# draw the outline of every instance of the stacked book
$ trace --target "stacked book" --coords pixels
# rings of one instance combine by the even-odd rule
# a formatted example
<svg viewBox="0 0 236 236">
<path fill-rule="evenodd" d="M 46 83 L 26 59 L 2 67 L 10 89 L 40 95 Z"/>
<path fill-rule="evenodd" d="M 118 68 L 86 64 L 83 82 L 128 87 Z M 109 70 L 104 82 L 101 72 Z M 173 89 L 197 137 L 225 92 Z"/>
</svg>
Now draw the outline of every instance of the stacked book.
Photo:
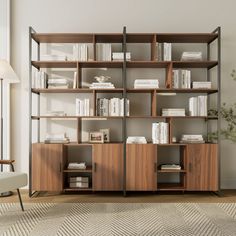
<svg viewBox="0 0 236 236">
<path fill-rule="evenodd" d="M 65 89 L 69 88 L 69 81 L 66 79 L 56 78 L 52 78 L 54 79 L 48 79 L 48 89 Z"/>
<path fill-rule="evenodd" d="M 173 88 L 191 88 L 191 71 L 189 70 L 173 70 Z"/>
<path fill-rule="evenodd" d="M 82 99 L 76 98 L 76 113 L 75 111 L 76 116 L 90 116 L 90 100 L 88 99 Z"/>
<path fill-rule="evenodd" d="M 152 89 L 159 88 L 159 80 L 157 79 L 136 79 L 134 83 L 134 88 L 137 89 Z"/>
<path fill-rule="evenodd" d="M 69 180 L 69 184 L 70 188 L 88 188 L 89 186 L 89 177 L 81 177 L 77 176 L 79 177 L 70 177 Z"/>
<path fill-rule="evenodd" d="M 192 88 L 195 89 L 200 89 L 198 88 L 207 89 L 211 89 L 212 85 L 212 82 L 208 81 L 202 82 L 193 81 L 195 82 L 192 82 Z"/>
<path fill-rule="evenodd" d="M 160 122 L 158 123 L 153 123 L 152 126 L 152 142 L 155 144 L 165 144 L 169 143 L 169 124 L 165 122 Z"/>
<path fill-rule="evenodd" d="M 114 89 L 115 87 L 113 83 L 109 82 L 93 82 L 89 88 L 92 89 Z"/>
<path fill-rule="evenodd" d="M 111 53 L 112 49 L 111 48 L 111 44 L 99 43 L 97 45 L 97 52 L 96 50 L 97 59 L 96 57 L 97 61 L 111 61 Z"/>
<path fill-rule="evenodd" d="M 66 133 L 52 134 L 48 134 L 50 133 L 46 134 L 45 143 L 50 143 L 48 144 L 55 143 L 69 143 L 69 141 L 70 141 L 68 137 L 66 137 Z"/>
<path fill-rule="evenodd" d="M 37 88 L 35 89 L 43 88 L 47 88 L 47 84 L 48 76 L 45 72 L 41 71 L 35 71 L 34 74 L 32 81 L 32 88 Z"/>
<path fill-rule="evenodd" d="M 74 169 L 85 170 L 86 168 L 86 163 L 84 162 L 79 163 L 75 162 L 70 162 L 68 165 L 68 169 Z"/>
<path fill-rule="evenodd" d="M 87 61 L 88 59 L 88 45 L 86 44 L 77 44 L 73 46 L 73 60 L 83 61 Z"/>
<path fill-rule="evenodd" d="M 206 95 L 202 95 L 202 96 L 193 97 L 189 98 L 189 116 L 207 116 L 207 97 Z"/>
<path fill-rule="evenodd" d="M 171 61 L 172 59 L 172 44 L 170 43 L 166 43 L 166 42 L 164 43 L 157 43 L 157 60 L 160 61 Z"/>
<path fill-rule="evenodd" d="M 46 55 L 41 55 L 40 60 L 43 61 L 65 61 L 67 60 L 67 56 L 63 55 L 56 55 L 44 54 Z"/>
<path fill-rule="evenodd" d="M 181 170 L 181 166 L 178 164 L 162 164 L 160 167 L 161 170 Z"/>
<path fill-rule="evenodd" d="M 183 52 L 181 57 L 181 61 L 201 61 L 202 59 L 202 52 Z"/>
<path fill-rule="evenodd" d="M 97 101 L 96 107 L 97 109 L 96 114 L 97 112 L 97 116 L 124 116 L 124 98 L 121 99 L 119 98 L 105 99 L 107 98 L 98 98 Z M 129 99 L 127 99 L 126 102 L 126 115 L 129 116 Z"/>
<path fill-rule="evenodd" d="M 124 59 L 124 53 L 122 52 L 113 52 L 112 55 L 112 60 L 115 61 L 123 61 Z M 131 53 L 130 52 L 126 52 L 126 61 L 130 61 L 131 59 Z"/>
<path fill-rule="evenodd" d="M 162 116 L 185 116 L 185 109 L 183 108 L 163 108 L 162 111 Z"/>
<path fill-rule="evenodd" d="M 143 136 L 129 136 L 127 139 L 127 144 L 147 144 L 147 141 L 145 137 Z"/>
<path fill-rule="evenodd" d="M 180 144 L 181 143 L 205 143 L 205 142 L 202 135 L 189 135 L 185 134 L 181 136 Z"/>
</svg>

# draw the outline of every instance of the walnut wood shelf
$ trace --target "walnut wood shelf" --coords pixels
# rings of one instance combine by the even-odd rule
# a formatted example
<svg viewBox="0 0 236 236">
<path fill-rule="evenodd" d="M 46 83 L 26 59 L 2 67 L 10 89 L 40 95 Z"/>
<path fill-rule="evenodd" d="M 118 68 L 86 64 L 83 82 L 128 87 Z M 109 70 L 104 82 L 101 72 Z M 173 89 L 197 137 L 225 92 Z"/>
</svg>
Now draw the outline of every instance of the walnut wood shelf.
<svg viewBox="0 0 236 236">
<path fill-rule="evenodd" d="M 162 191 L 184 191 L 185 189 L 185 188 L 182 184 L 178 183 L 158 183 L 157 186 L 157 190 Z"/>
<path fill-rule="evenodd" d="M 45 116 L 41 115 L 43 116 L 32 116 L 30 117 L 34 120 L 45 119 L 56 119 L 60 120 L 79 119 L 89 119 L 93 120 L 92 119 L 96 120 L 111 119 L 122 119 L 125 117 L 121 116 Z"/>
<path fill-rule="evenodd" d="M 67 192 L 67 191 L 70 192 L 74 192 L 89 191 L 93 191 L 93 189 L 91 188 L 64 188 L 63 190 Z"/>
</svg>

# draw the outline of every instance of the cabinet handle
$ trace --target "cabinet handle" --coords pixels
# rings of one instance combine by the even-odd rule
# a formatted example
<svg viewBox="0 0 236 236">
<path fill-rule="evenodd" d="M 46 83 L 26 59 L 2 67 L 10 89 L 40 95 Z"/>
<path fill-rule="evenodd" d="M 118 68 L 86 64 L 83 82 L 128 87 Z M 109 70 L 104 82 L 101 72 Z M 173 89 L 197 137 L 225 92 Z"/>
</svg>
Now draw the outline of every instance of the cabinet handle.
<svg viewBox="0 0 236 236">
<path fill-rule="evenodd" d="M 193 171 L 192 170 L 192 163 L 189 163 L 189 172 Z"/>
<path fill-rule="evenodd" d="M 158 172 L 157 171 L 157 163 L 154 163 L 154 173 Z"/>
<path fill-rule="evenodd" d="M 96 172 L 96 166 L 97 166 L 95 161 L 94 164 L 94 172 Z"/>
</svg>

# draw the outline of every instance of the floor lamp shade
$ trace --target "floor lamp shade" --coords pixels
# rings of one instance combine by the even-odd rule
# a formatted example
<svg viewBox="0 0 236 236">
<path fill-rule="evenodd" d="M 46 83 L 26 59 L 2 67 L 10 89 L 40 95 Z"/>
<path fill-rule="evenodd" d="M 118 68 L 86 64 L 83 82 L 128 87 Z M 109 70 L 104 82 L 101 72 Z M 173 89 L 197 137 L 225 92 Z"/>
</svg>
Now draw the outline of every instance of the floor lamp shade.
<svg viewBox="0 0 236 236">
<path fill-rule="evenodd" d="M 6 60 L 0 60 L 0 79 L 4 80 L 4 82 L 11 83 L 16 83 L 20 82 L 18 77 L 10 65 Z"/>
</svg>

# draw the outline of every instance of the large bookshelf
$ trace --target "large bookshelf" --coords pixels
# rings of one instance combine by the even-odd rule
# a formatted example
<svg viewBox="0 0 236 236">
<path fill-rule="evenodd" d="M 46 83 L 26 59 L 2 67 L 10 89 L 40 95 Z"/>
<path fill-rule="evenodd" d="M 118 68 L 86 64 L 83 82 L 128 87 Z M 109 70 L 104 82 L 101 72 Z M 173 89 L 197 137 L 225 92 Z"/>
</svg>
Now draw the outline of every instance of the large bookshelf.
<svg viewBox="0 0 236 236">
<path fill-rule="evenodd" d="M 210 99 L 213 95 L 218 112 L 221 104 L 220 89 L 220 66 L 221 57 L 220 53 L 221 35 L 220 27 L 209 33 L 127 33 L 125 26 L 122 33 L 100 34 L 94 33 L 37 33 L 30 26 L 29 31 L 29 88 L 30 92 L 29 99 L 29 112 L 30 116 L 29 129 L 29 195 L 31 196 L 37 191 L 122 191 L 124 195 L 129 191 L 209 191 L 220 192 L 220 139 L 215 143 L 193 144 L 173 143 L 172 138 L 175 131 L 175 122 L 179 121 L 183 123 L 198 121 L 204 123 L 207 135 L 210 131 L 210 122 L 214 122 L 216 131 L 220 131 L 220 116 L 161 116 L 157 97 L 159 93 L 172 93 L 185 96 L 199 94 L 208 95 L 208 110 L 210 106 Z M 91 95 L 93 115 L 88 116 L 77 116 L 72 114 L 62 117 L 43 115 L 40 110 L 41 97 L 55 94 L 61 94 L 65 96 L 70 94 Z M 126 114 L 126 97 L 137 96 L 150 96 L 150 105 L 148 114 L 138 114 L 132 113 L 128 116 L 96 116 L 96 102 L 98 97 L 103 94 L 114 95 L 124 98 L 124 114 Z M 157 120 L 163 120 L 169 124 L 169 139 L 167 144 L 126 144 L 126 140 L 129 135 L 128 130 L 130 122 L 151 122 Z M 86 61 L 40 61 L 40 54 L 41 44 L 61 44 L 87 43 L 91 45 L 92 60 Z M 48 69 L 52 68 L 67 69 L 74 69 L 77 73 L 77 87 L 65 89 L 33 88 L 32 84 L 33 70 Z M 120 122 L 121 137 L 119 141 L 107 143 L 91 143 L 82 141 L 83 122 L 86 118 L 98 122 L 102 120 Z M 182 61 L 178 60 L 166 61 L 157 61 L 157 45 L 164 42 L 175 44 L 188 44 L 192 45 L 199 44 L 205 45 L 206 59 L 199 61 Z M 40 136 L 41 122 L 54 119 L 65 120 L 76 123 L 76 140 L 66 144 L 44 144 Z M 140 45 L 148 45 L 149 59 L 141 60 L 134 58 L 129 62 L 125 56 L 123 61 L 97 61 L 97 51 L 95 46 L 99 43 L 119 44 L 124 56 L 131 44 Z M 106 68 L 120 70 L 121 77 L 120 86 L 113 89 L 90 89 L 82 86 L 84 69 L 98 69 Z M 173 88 L 173 80 L 172 75 L 173 69 L 200 69 L 206 71 L 204 81 L 216 81 L 216 88 L 206 89 L 179 89 Z M 135 89 L 128 86 L 129 70 L 137 70 L 147 69 L 164 70 L 164 85 L 157 89 Z M 71 149 L 79 155 L 85 150 L 89 153 L 89 160 L 85 160 L 89 163 L 86 170 L 68 170 L 67 165 L 70 157 Z M 158 167 L 164 160 L 165 153 L 173 149 L 177 153 L 179 162 L 182 166 L 181 170 L 162 170 Z M 78 173 L 89 176 L 90 180 L 89 188 L 69 188 L 67 182 L 68 176 L 76 176 Z M 177 175 L 178 182 L 166 182 L 160 181 L 163 175 Z M 211 60 L 212 43 L 216 56 Z M 33 48 L 37 55 L 33 57 Z M 215 71 L 212 76 L 211 70 Z"/>
</svg>

